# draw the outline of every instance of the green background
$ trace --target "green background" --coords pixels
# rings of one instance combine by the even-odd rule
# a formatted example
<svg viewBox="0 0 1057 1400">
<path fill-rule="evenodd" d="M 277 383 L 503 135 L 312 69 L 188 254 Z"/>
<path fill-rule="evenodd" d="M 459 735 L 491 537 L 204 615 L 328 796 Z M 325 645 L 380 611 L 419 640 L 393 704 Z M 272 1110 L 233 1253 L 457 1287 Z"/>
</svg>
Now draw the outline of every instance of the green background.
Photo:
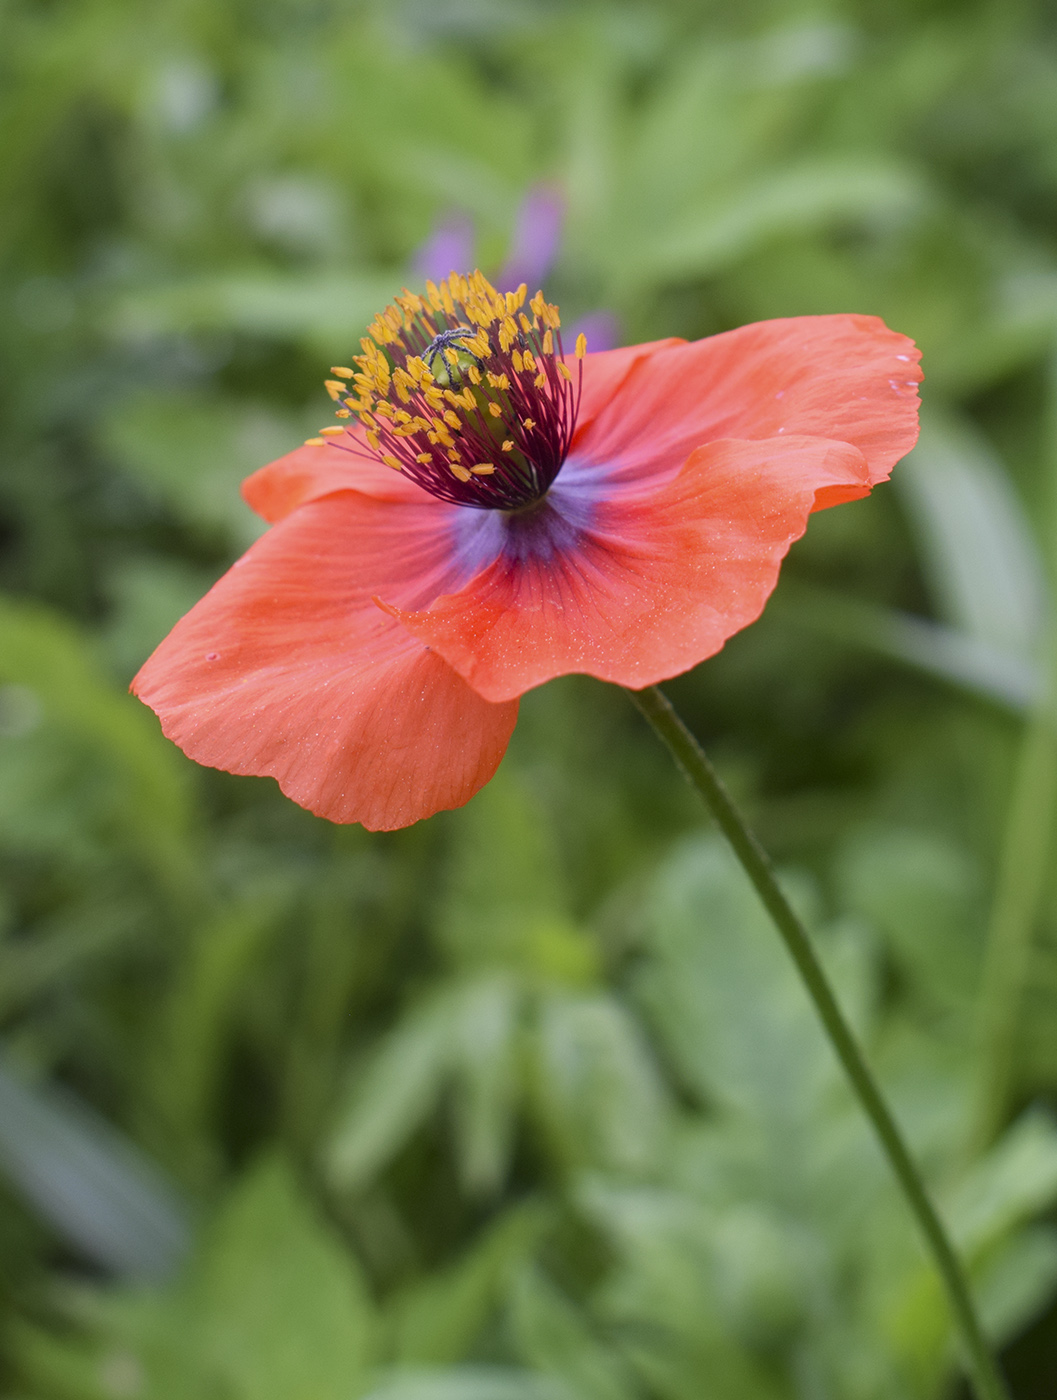
<svg viewBox="0 0 1057 1400">
<path fill-rule="evenodd" d="M 1018 1400 L 1044 1400 L 1057 1388 L 1057 907 L 1051 875 L 1057 772 L 1052 671 L 1057 545 L 1057 21 L 1050 6 L 1006 0 L 595 4 L 189 0 L 0 0 L 0 1395 L 15 1400 L 919 1400 L 957 1394 L 955 1347 L 940 1288 L 769 926 L 665 756 L 619 691 L 571 677 L 531 693 L 500 775 L 467 807 L 391 836 L 329 826 L 285 801 L 272 782 L 195 769 L 125 688 L 152 646 L 262 528 L 238 497 L 238 481 L 329 419 L 321 380 L 398 288 L 437 221 L 468 216 L 485 272 L 502 265 L 527 191 L 558 181 L 568 202 L 562 247 L 546 287 L 567 320 L 608 309 L 628 340 L 701 336 L 771 315 L 874 312 L 921 344 L 926 374 L 922 445 L 870 499 L 815 516 L 762 620 L 670 690 L 781 865 L 970 1265 L 988 1327 L 1005 1349 Z"/>
</svg>

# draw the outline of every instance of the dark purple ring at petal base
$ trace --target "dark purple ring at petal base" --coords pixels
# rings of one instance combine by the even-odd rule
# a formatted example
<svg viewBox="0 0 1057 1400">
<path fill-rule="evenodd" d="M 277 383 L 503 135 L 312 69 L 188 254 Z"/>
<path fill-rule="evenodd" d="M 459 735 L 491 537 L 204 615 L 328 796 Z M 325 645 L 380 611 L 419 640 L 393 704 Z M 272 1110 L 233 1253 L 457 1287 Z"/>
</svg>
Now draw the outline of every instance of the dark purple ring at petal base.
<svg viewBox="0 0 1057 1400">
<path fill-rule="evenodd" d="M 571 553 L 590 530 L 595 517 L 594 492 L 572 484 L 567 490 L 559 478 L 544 498 L 530 506 L 512 511 L 457 512 L 452 524 L 455 555 L 465 573 L 466 581 L 500 559 L 513 564 L 536 562 L 546 563 L 556 556 Z"/>
</svg>

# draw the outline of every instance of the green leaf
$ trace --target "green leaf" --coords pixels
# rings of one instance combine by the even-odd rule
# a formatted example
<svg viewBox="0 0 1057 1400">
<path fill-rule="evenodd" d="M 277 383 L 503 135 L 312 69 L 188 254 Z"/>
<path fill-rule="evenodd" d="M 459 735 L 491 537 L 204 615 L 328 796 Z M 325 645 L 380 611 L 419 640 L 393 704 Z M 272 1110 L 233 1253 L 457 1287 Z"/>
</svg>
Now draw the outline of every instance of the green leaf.
<svg viewBox="0 0 1057 1400">
<path fill-rule="evenodd" d="M 510 1295 L 510 1321 L 517 1349 L 524 1361 L 536 1369 L 565 1383 L 571 1393 L 585 1400 L 627 1400 L 635 1394 L 635 1388 L 615 1352 L 592 1334 L 585 1318 L 538 1268 L 530 1266 L 521 1270 L 515 1278 Z"/>
<path fill-rule="evenodd" d="M 652 1018 L 687 1082 L 702 1096 L 762 1115 L 774 1126 L 802 1121 L 836 1078 L 835 1062 L 790 961 L 752 887 L 725 847 L 712 837 L 687 840 L 662 866 L 642 902 L 641 917 L 649 958 L 642 971 L 641 991 Z"/>
<path fill-rule="evenodd" d="M 614 997 L 601 994 L 586 997 L 554 992 L 540 999 L 535 1034 L 535 1099 L 544 1124 L 561 1159 L 571 1168 L 590 1166 L 633 1175 L 647 1174 L 665 1155 L 670 1127 L 670 1103 L 655 1058 L 639 1026 Z"/>
<path fill-rule="evenodd" d="M 297 422 L 260 403 L 240 404 L 194 393 L 142 392 L 109 412 L 99 427 L 100 445 L 122 469 L 132 474 L 191 525 L 226 532 L 237 548 L 245 548 L 265 530 L 265 524 L 242 499 L 239 490 L 242 480 L 255 470 L 299 445 L 305 434 Z M 322 400 L 318 408 L 323 422 L 330 416 Z"/>
<path fill-rule="evenodd" d="M 75 628 L 37 604 L 0 600 L 0 718 L 6 713 L 6 726 L 0 723 L 0 832 L 12 847 L 70 850 L 89 837 L 119 844 L 156 872 L 182 898 L 196 882 L 191 867 L 189 768 L 176 750 L 162 738 L 153 715 L 106 678 L 91 649 Z"/>
<path fill-rule="evenodd" d="M 843 906 L 861 915 L 882 933 L 916 995 L 948 1008 L 955 1007 L 969 1014 L 969 1002 L 975 991 L 982 954 L 982 877 L 971 859 L 948 838 L 933 830 L 867 829 L 847 841 L 837 863 L 837 879 Z"/>
<path fill-rule="evenodd" d="M 316 1215 L 285 1166 L 271 1159 L 254 1168 L 226 1204 L 208 1243 L 197 1290 L 207 1357 L 218 1382 L 239 1400 L 351 1400 L 361 1394 L 377 1348 L 377 1322 L 367 1291 L 352 1254 Z"/>
<path fill-rule="evenodd" d="M 401 1291 L 392 1301 L 389 1322 L 393 1335 L 392 1353 L 399 1368 L 433 1364 L 452 1364 L 465 1359 L 504 1299 L 512 1272 L 532 1254 L 550 1217 L 550 1209 L 532 1202 L 507 1209 L 455 1264 L 439 1269 Z"/>
</svg>

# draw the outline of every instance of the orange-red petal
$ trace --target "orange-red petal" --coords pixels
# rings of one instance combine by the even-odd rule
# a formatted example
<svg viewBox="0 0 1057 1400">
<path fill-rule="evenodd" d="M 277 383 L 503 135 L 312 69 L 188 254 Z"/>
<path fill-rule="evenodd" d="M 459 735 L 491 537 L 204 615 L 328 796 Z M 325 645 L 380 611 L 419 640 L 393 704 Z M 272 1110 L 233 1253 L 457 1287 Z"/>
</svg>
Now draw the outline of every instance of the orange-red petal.
<svg viewBox="0 0 1057 1400">
<path fill-rule="evenodd" d="M 577 418 L 577 439 L 582 438 L 586 428 L 611 401 L 638 362 L 647 358 L 662 350 L 685 345 L 687 341 L 677 336 L 656 341 L 587 354 L 583 361 L 583 382 Z"/>
<path fill-rule="evenodd" d="M 780 319 L 753 324 L 696 342 L 657 347 L 636 359 L 614 395 L 578 437 L 574 451 L 594 463 L 606 465 L 613 482 L 658 482 L 677 471 L 696 447 L 721 438 L 760 439 L 781 435 L 806 435 L 852 443 L 862 451 L 868 466 L 868 480 L 853 486 L 837 486 L 819 496 L 816 509 L 866 495 L 914 445 L 918 431 L 919 353 L 911 339 L 890 330 L 877 316 L 833 315 Z"/>
<path fill-rule="evenodd" d="M 134 679 L 133 690 L 158 713 L 165 733 L 199 763 L 243 774 L 271 775 L 289 797 L 321 816 L 383 830 L 404 826 L 441 809 L 460 806 L 493 775 L 516 721 L 517 703 L 488 703 L 439 657 L 370 602 L 376 589 L 385 586 L 415 605 L 462 581 L 452 562 L 448 531 L 451 509 L 427 499 L 424 505 L 400 505 L 345 491 L 305 504 L 261 538 L 173 630 Z"/>
<path fill-rule="evenodd" d="M 255 512 L 271 524 L 279 521 L 300 505 L 338 491 L 353 490 L 385 500 L 422 503 L 425 495 L 420 488 L 371 456 L 361 427 L 348 430 L 344 437 L 317 446 L 305 444 L 256 471 L 242 483 L 242 496 Z"/>
<path fill-rule="evenodd" d="M 558 675 L 578 671 L 637 689 L 678 674 L 719 650 L 727 638 L 757 618 L 776 582 L 781 561 L 792 542 L 802 534 L 820 493 L 868 486 L 868 465 L 862 453 L 849 443 L 789 435 L 760 442 L 728 440 L 712 442 L 691 453 L 681 472 L 653 494 L 620 493 L 596 503 L 590 522 L 573 545 L 528 555 L 507 551 L 481 571 L 465 588 L 417 611 L 388 607 L 414 634 L 443 657 L 483 696 L 498 703 Z"/>
</svg>

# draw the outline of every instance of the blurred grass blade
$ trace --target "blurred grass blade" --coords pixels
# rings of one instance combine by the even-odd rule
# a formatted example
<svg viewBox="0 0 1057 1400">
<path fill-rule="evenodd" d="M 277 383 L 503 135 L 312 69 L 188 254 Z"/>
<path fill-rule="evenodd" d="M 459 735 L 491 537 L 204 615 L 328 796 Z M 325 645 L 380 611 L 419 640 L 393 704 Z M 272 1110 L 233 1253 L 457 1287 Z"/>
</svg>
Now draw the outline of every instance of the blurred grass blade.
<svg viewBox="0 0 1057 1400">
<path fill-rule="evenodd" d="M 1041 680 L 1038 664 L 1030 657 L 964 630 L 858 599 L 791 581 L 781 592 L 772 611 L 781 611 L 789 620 L 840 641 L 864 647 L 1020 714 L 1029 710 L 1039 695 Z"/>
<path fill-rule="evenodd" d="M 331 354 L 355 344 L 355 338 L 399 288 L 396 277 L 331 273 L 287 276 L 236 272 L 226 276 L 207 276 L 149 287 L 116 300 L 109 315 L 109 330 L 120 339 L 134 340 L 190 332 L 232 331 L 252 335 L 302 339 Z"/>
<path fill-rule="evenodd" d="M 329 1177 L 336 1186 L 356 1190 L 397 1151 L 430 1112 L 450 1067 L 454 1008 L 450 992 L 444 992 L 410 1013 L 383 1043 L 376 1056 L 354 1084 L 351 1101 L 341 1119 L 326 1154 Z"/>
<path fill-rule="evenodd" d="M 920 542 L 922 564 L 937 606 L 945 620 L 999 651 L 1032 658 L 1036 653 L 1048 604 L 1045 568 L 1024 511 L 1002 467 L 982 439 L 963 424 L 931 413 L 924 417 L 921 440 L 911 455 L 901 464 L 897 478 Z"/>
<path fill-rule="evenodd" d="M 392 1373 L 367 1395 L 364 1400 L 574 1400 L 574 1394 L 557 1381 L 526 1371 L 509 1368 L 485 1366 L 464 1366 L 434 1371 L 413 1371 Z"/>
<path fill-rule="evenodd" d="M 770 240 L 856 221 L 870 223 L 902 220 L 924 206 L 926 193 L 922 184 L 909 169 L 890 164 L 868 165 L 862 162 L 830 161 L 771 173 L 724 201 L 714 193 L 698 208 L 659 231 L 646 258 L 650 276 L 674 279 L 716 275 L 727 265 L 746 258 Z"/>
<path fill-rule="evenodd" d="M 971 1257 L 991 1248 L 999 1238 L 1022 1221 L 1051 1207 L 1057 1196 L 1057 1128 L 1048 1116 L 1038 1111 L 1029 1111 L 1013 1124 L 987 1154 L 974 1164 L 957 1189 L 945 1202 L 946 1210 L 959 1245 Z"/>
<path fill-rule="evenodd" d="M 172 1274 L 189 1246 L 189 1214 L 170 1183 L 130 1142 L 66 1093 L 28 1084 L 14 1071 L 0 1062 L 0 1166 L 24 1198 L 78 1252 L 105 1269 L 131 1279 L 160 1280 Z"/>
</svg>

